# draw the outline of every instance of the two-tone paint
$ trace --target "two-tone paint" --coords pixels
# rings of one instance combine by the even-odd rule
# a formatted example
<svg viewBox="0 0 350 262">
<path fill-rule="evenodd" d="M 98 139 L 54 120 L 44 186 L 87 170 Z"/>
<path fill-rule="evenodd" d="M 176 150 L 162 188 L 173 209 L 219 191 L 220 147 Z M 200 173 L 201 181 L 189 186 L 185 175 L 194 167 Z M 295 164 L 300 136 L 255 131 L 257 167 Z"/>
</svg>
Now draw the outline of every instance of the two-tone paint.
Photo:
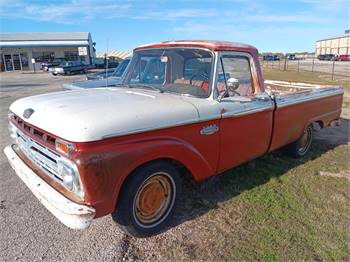
<svg viewBox="0 0 350 262">
<path fill-rule="evenodd" d="M 193 41 L 161 42 L 160 43 L 139 47 L 135 51 L 151 48 L 169 48 L 190 47 L 210 50 L 215 56 L 214 66 L 210 96 L 206 99 L 159 92 L 153 90 L 120 88 L 85 90 L 43 95 L 21 99 L 11 105 L 10 110 L 20 118 L 24 110 L 30 107 L 35 111 L 29 119 L 22 119 L 30 126 L 36 127 L 56 138 L 72 143 L 75 149 L 67 157 L 76 163 L 84 189 L 84 197 L 79 199 L 58 183 L 33 167 L 36 174 L 71 201 L 90 207 L 95 211 L 95 218 L 114 212 L 119 194 L 128 176 L 143 165 L 152 161 L 163 159 L 187 169 L 196 181 L 200 181 L 297 140 L 308 125 L 315 122 L 323 128 L 340 117 L 343 90 L 339 87 L 318 87 L 305 84 L 305 90 L 293 92 L 277 92 L 272 85 L 267 95 L 259 63 L 257 50 L 251 46 L 226 42 Z M 254 95 L 250 97 L 226 97 L 218 100 L 216 89 L 216 66 L 221 55 L 230 53 L 244 55 L 249 58 L 253 81 Z M 17 150 L 16 155 L 29 166 L 34 166 Z M 37 141 L 61 155 L 53 146 L 41 141 Z M 288 90 L 294 87 L 289 83 L 279 83 L 279 86 L 287 85 Z M 29 132 L 22 130 L 35 140 L 35 136 Z"/>
</svg>

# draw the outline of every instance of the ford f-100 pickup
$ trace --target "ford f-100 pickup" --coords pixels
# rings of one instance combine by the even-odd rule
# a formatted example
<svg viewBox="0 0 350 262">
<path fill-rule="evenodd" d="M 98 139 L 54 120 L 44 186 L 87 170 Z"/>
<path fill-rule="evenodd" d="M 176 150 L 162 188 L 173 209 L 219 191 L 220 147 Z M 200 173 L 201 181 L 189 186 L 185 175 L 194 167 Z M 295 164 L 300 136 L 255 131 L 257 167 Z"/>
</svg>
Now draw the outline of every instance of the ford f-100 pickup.
<svg viewBox="0 0 350 262">
<path fill-rule="evenodd" d="M 264 82 L 259 63 L 257 49 L 251 46 L 237 43 L 214 41 L 170 41 L 141 46 L 135 49 L 130 64 L 120 86 L 110 88 L 68 91 L 33 96 L 17 100 L 9 108 L 9 128 L 12 144 L 3 149 L 11 165 L 21 179 L 49 211 L 68 227 L 78 229 L 88 228 L 93 219 L 113 213 L 113 217 L 126 233 L 136 236 L 146 236 L 160 232 L 171 219 L 181 193 L 181 180 L 184 169 L 196 181 L 200 181 L 284 146 L 293 157 L 302 157 L 309 151 L 313 137 L 313 126 L 324 127 L 339 124 L 343 94 L 342 87 L 272 81 Z"/>
</svg>

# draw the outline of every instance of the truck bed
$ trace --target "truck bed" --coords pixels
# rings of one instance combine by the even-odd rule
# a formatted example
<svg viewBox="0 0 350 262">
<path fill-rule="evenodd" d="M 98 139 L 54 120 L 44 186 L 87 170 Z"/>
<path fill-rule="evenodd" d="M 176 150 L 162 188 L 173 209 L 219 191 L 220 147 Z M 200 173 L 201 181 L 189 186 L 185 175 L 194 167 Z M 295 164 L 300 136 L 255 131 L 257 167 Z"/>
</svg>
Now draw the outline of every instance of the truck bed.
<svg viewBox="0 0 350 262">
<path fill-rule="evenodd" d="M 277 97 L 284 97 L 286 98 L 291 96 L 295 97 L 295 95 L 309 95 L 324 94 L 325 96 L 330 95 L 333 93 L 335 94 L 342 93 L 343 91 L 342 87 L 338 86 L 326 85 L 315 84 L 305 83 L 290 82 L 284 81 L 269 80 L 265 80 L 265 89 L 269 94 L 273 94 Z"/>
<path fill-rule="evenodd" d="M 274 99 L 276 108 L 274 114 L 274 125 L 273 138 L 271 144 L 271 150 L 274 150 L 282 146 L 290 143 L 298 139 L 307 126 L 313 123 L 318 123 L 322 127 L 329 126 L 333 121 L 337 121 L 340 117 L 341 112 L 343 88 L 339 86 L 323 85 L 303 83 L 298 83 L 282 81 L 265 80 L 265 91 Z"/>
</svg>

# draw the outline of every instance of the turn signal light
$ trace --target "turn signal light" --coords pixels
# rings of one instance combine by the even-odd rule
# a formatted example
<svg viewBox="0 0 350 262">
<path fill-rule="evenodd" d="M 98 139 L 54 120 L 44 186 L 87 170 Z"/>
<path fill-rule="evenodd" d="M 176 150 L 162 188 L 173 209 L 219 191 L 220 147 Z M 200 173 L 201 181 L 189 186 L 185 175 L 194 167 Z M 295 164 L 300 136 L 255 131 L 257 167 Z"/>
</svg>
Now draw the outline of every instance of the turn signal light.
<svg viewBox="0 0 350 262">
<path fill-rule="evenodd" d="M 56 140 L 55 144 L 56 150 L 65 154 L 65 155 L 69 155 L 70 152 L 74 150 L 74 146 L 72 144 L 66 143 L 62 141 L 58 140 Z"/>
</svg>

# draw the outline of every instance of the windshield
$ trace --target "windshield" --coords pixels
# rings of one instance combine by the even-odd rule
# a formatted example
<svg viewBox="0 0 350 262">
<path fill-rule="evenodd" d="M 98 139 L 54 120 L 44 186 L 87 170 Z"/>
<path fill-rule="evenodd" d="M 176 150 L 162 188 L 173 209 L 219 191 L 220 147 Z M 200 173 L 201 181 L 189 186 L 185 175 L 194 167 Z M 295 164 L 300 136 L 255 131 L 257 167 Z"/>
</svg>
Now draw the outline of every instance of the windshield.
<svg viewBox="0 0 350 262">
<path fill-rule="evenodd" d="M 113 74 L 113 75 L 117 77 L 121 77 L 122 76 L 130 61 L 130 59 L 125 59 L 125 61 L 124 59 L 122 63 L 121 61 L 121 63 L 115 70 Z"/>
<path fill-rule="evenodd" d="M 73 66 L 73 62 L 70 62 L 64 61 L 62 62 L 61 62 L 59 66 L 64 67 Z"/>
<path fill-rule="evenodd" d="M 127 74 L 124 83 L 131 87 L 147 88 L 158 89 L 163 92 L 177 93 L 183 95 L 187 95 L 204 98 L 209 96 L 211 75 L 213 60 L 212 54 L 208 51 L 204 50 L 181 48 L 172 48 L 170 49 L 155 49 L 136 51 L 133 57 Z"/>
</svg>

